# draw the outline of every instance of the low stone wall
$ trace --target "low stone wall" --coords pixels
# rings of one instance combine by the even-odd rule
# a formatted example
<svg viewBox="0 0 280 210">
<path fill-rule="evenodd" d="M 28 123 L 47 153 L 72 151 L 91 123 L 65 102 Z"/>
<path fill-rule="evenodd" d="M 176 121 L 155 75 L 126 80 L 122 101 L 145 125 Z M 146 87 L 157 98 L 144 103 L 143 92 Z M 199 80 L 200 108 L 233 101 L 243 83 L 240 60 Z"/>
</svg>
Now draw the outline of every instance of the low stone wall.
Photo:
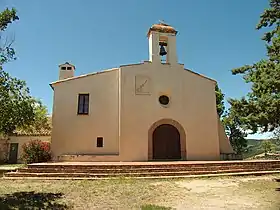
<svg viewBox="0 0 280 210">
<path fill-rule="evenodd" d="M 22 155 L 22 146 L 26 143 L 27 143 L 32 140 L 39 140 L 47 142 L 50 142 L 51 140 L 51 136 L 9 136 L 8 141 L 6 138 L 6 145 L 3 140 L 0 139 L 0 152 L 1 150 L 1 146 L 6 153 L 7 159 L 9 156 L 9 145 L 12 143 L 18 143 L 18 156 L 17 154 L 18 163 L 22 163 L 21 157 Z M 1 157 L 2 151 L 0 154 Z M 0 160 L 1 162 L 1 158 Z M 3 153 L 4 155 L 4 152 Z"/>
<path fill-rule="evenodd" d="M 229 154 L 225 153 L 221 153 L 220 156 L 220 160 L 243 160 L 243 156 L 241 155 L 240 155 L 233 153 L 227 153 Z"/>
<path fill-rule="evenodd" d="M 4 138 L 1 138 L 0 136 L 0 163 L 3 163 L 7 161 L 8 157 L 9 146 L 8 139 Z"/>
<path fill-rule="evenodd" d="M 78 155 L 62 155 L 57 158 L 58 159 L 53 161 L 71 162 L 100 162 L 109 162 L 120 161 L 120 156 L 118 155 L 82 155 L 76 154 Z"/>
</svg>

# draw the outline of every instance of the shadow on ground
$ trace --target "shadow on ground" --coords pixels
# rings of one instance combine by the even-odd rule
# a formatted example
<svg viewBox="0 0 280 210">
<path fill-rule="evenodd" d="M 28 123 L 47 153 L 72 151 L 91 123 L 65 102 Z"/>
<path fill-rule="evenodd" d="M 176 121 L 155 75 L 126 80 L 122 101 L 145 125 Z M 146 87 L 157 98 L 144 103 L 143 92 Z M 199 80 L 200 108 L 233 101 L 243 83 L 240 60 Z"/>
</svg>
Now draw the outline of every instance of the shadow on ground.
<svg viewBox="0 0 280 210">
<path fill-rule="evenodd" d="M 280 182 L 280 179 L 276 178 L 278 179 L 275 179 L 276 182 Z M 275 190 L 280 192 L 280 188 L 275 188 L 277 189 Z"/>
<path fill-rule="evenodd" d="M 59 203 L 58 204 L 58 199 L 62 198 L 63 194 L 61 193 L 46 193 L 24 192 L 14 192 L 16 193 L 8 194 L 4 195 L 0 197 L 0 209 L 10 210 L 11 209 L 41 209 L 43 210 L 48 209 L 63 210 L 68 209 L 67 205 Z"/>
</svg>

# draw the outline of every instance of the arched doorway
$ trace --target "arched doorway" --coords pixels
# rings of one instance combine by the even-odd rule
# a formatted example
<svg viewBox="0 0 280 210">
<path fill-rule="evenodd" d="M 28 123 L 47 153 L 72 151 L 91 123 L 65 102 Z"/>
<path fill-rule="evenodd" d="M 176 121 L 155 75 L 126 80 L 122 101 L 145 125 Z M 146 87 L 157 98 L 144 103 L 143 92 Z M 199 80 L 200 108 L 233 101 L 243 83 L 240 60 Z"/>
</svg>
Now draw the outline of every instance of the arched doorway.
<svg viewBox="0 0 280 210">
<path fill-rule="evenodd" d="M 181 159 L 181 147 L 180 134 L 177 128 L 172 125 L 168 124 L 160 124 L 153 132 L 152 138 L 153 158 L 155 160 L 177 160 Z"/>
</svg>

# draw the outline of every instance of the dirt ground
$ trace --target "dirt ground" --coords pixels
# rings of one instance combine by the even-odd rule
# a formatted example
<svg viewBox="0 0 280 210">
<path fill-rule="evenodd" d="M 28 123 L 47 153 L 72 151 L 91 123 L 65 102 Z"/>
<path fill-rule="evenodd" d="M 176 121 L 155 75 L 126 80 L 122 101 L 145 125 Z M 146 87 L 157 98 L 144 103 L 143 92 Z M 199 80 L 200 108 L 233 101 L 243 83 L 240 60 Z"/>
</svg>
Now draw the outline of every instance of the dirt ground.
<svg viewBox="0 0 280 210">
<path fill-rule="evenodd" d="M 278 176 L 238 177 L 217 178 L 183 179 L 142 180 L 128 179 L 90 181 L 40 181 L 30 180 L 26 181 L 20 180 L 6 180 L 0 179 L 0 209 L 103 209 L 147 209 L 213 209 L 217 210 L 221 209 L 234 210 L 250 209 L 267 210 L 280 210 L 280 182 L 274 181 L 274 178 L 280 178 L 279 174 Z"/>
</svg>

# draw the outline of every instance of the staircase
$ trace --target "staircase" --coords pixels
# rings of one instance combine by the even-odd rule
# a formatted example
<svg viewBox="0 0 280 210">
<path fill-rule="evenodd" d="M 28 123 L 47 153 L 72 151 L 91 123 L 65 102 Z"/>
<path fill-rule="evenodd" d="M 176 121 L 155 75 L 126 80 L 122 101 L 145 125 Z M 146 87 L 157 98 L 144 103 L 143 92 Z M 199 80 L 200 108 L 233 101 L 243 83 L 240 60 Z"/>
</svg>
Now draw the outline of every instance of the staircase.
<svg viewBox="0 0 280 210">
<path fill-rule="evenodd" d="M 30 164 L 25 168 L 21 168 L 14 172 L 9 172 L 4 175 L 4 179 L 103 179 L 123 177 L 148 178 L 168 178 L 202 176 L 239 175 L 260 175 L 265 174 L 280 173 L 280 160 L 264 160 L 262 161 L 191 161 L 157 162 L 102 162 L 64 162 L 52 163 Z"/>
</svg>

